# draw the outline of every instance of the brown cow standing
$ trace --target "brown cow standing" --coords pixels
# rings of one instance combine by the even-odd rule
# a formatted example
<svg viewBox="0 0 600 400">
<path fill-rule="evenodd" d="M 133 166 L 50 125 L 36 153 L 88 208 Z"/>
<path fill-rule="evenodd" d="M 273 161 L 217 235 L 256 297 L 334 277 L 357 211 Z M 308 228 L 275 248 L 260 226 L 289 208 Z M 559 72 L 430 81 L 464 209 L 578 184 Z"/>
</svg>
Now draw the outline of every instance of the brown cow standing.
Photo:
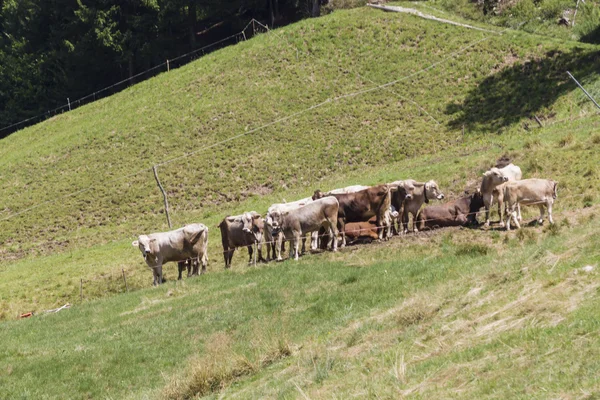
<svg viewBox="0 0 600 400">
<path fill-rule="evenodd" d="M 469 196 L 452 201 L 439 206 L 429 206 L 425 208 L 418 214 L 417 221 L 420 230 L 427 229 L 432 229 L 451 226 L 464 226 L 473 224 L 477 224 L 476 216 L 480 209 L 484 206 L 481 192 L 478 190 Z"/>
<path fill-rule="evenodd" d="M 342 243 L 340 247 L 344 247 L 346 243 L 345 232 L 345 224 L 351 222 L 362 222 L 367 221 L 374 216 L 376 217 L 376 224 L 378 229 L 384 229 L 384 224 L 385 214 L 390 208 L 390 187 L 384 184 L 371 187 L 354 193 L 332 194 L 323 194 L 320 190 L 315 191 L 313 198 L 319 198 L 325 196 L 335 197 L 339 201 L 338 224 L 338 229 L 342 236 Z"/>
<path fill-rule="evenodd" d="M 253 263 L 253 245 L 257 242 L 259 261 L 264 261 L 262 254 L 262 238 L 264 223 L 262 217 L 257 213 L 253 211 L 236 216 L 229 216 L 224 218 L 222 222 L 218 225 L 221 231 L 224 261 L 226 270 L 231 267 L 231 262 L 234 252 L 237 247 L 247 247 L 249 256 L 249 263 Z"/>
</svg>

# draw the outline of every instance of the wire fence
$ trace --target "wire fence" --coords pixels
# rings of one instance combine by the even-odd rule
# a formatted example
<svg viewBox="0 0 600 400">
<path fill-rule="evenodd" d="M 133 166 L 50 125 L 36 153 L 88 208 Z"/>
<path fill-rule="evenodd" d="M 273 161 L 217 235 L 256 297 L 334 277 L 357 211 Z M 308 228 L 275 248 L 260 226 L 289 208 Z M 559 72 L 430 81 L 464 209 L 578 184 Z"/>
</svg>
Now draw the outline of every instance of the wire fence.
<svg viewBox="0 0 600 400">
<path fill-rule="evenodd" d="M 133 85 L 156 76 L 161 73 L 166 72 L 181 67 L 202 57 L 207 54 L 227 46 L 233 45 L 251 38 L 257 34 L 266 32 L 269 30 L 268 26 L 263 24 L 253 18 L 241 31 L 202 47 L 176 57 L 172 59 L 168 59 L 164 62 L 85 96 L 74 100 L 67 99 L 67 103 L 43 113 L 12 124 L 4 127 L 0 129 L 0 137 L 6 136 L 16 131 L 38 123 L 63 113 L 73 110 L 82 106 L 110 96 L 119 92 Z"/>
<path fill-rule="evenodd" d="M 79 300 L 82 302 L 104 296 L 138 290 L 148 287 L 143 282 L 149 281 L 150 275 L 146 267 L 132 270 L 123 269 L 119 272 L 105 273 L 99 277 L 80 279 L 79 284 Z M 428 238 L 438 234 L 442 230 L 432 227 L 424 231 L 412 232 L 408 234 L 397 234 L 383 240 L 409 240 L 421 238 Z M 264 252 L 264 246 L 268 244 L 275 246 L 286 242 L 291 246 L 289 239 L 275 239 L 270 241 L 265 240 L 257 241 L 252 245 L 254 258 L 253 265 L 261 261 L 257 259 L 258 245 L 262 246 Z M 366 236 L 370 233 L 389 228 L 388 226 L 373 226 L 369 228 L 364 228 L 345 230 L 346 234 L 352 233 L 358 236 L 362 234 Z M 304 239 L 319 238 L 330 239 L 330 233 L 304 237 Z M 573 194 L 557 199 L 566 200 L 585 196 L 585 194 Z M 241 246 L 234 249 L 224 250 L 216 253 L 220 255 L 230 253 L 238 249 L 242 249 L 249 246 Z M 447 221 L 441 218 L 430 218 L 428 219 L 419 219 L 418 222 Z M 465 216 L 477 216 L 485 214 L 485 210 L 466 213 Z M 565 209 L 552 213 L 553 217 L 564 215 L 571 210 Z M 194 258 L 189 258 L 181 261 L 185 262 L 197 260 Z M 323 253 L 318 246 L 316 250 L 317 254 Z M 489 230 L 498 230 L 495 226 Z M 468 227 L 463 225 L 454 225 L 460 227 Z M 338 245 L 338 249 L 343 250 Z M 311 248 L 311 252 L 316 251 Z M 285 256 L 283 250 L 281 254 Z M 273 259 L 268 261 L 277 261 Z"/>
</svg>

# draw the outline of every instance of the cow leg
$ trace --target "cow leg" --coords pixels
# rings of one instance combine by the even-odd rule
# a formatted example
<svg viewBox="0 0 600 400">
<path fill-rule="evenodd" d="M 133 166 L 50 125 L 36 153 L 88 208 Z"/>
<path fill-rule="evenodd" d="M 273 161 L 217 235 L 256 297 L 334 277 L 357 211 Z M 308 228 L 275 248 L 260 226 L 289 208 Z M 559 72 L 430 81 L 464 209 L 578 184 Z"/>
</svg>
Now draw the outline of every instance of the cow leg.
<svg viewBox="0 0 600 400">
<path fill-rule="evenodd" d="M 163 283 L 162 265 L 159 265 L 155 267 L 156 278 L 155 276 L 155 278 L 157 282 L 157 285 L 159 285 Z"/>
<path fill-rule="evenodd" d="M 197 258 L 193 258 L 195 259 L 188 260 L 187 265 L 187 277 L 191 277 L 194 273 L 194 266 L 197 275 L 197 267 L 198 269 L 197 262 Z"/>
<path fill-rule="evenodd" d="M 249 258 L 248 265 L 252 265 L 253 263 L 253 246 L 251 245 L 249 245 L 247 246 Z"/>
<path fill-rule="evenodd" d="M 201 261 L 202 265 L 201 274 L 203 274 L 206 272 L 208 261 L 208 256 L 206 252 L 202 255 Z M 196 274 L 197 276 L 198 272 L 198 266 L 196 263 L 196 270 L 195 268 Z"/>
<path fill-rule="evenodd" d="M 333 252 L 337 252 L 338 242 L 338 233 L 337 225 L 335 221 L 330 221 L 329 227 L 329 231 L 332 239 L 332 250 Z"/>
<path fill-rule="evenodd" d="M 544 214 L 544 206 L 543 204 L 539 204 L 538 207 L 540 211 L 540 215 L 538 219 L 538 223 L 541 225 L 543 224 Z"/>
<path fill-rule="evenodd" d="M 228 262 L 229 258 L 229 249 L 224 247 L 223 254 L 225 265 L 225 269 L 227 269 L 229 264 Z"/>
<path fill-rule="evenodd" d="M 307 235 L 303 235 L 302 238 L 302 254 L 305 254 L 306 252 L 306 241 Z"/>
<path fill-rule="evenodd" d="M 227 256 L 226 265 L 226 269 L 227 269 L 231 268 L 232 260 L 234 254 L 235 248 L 231 248 L 227 250 Z"/>
<path fill-rule="evenodd" d="M 548 201 L 547 201 L 548 219 L 550 223 L 550 224 L 554 224 L 552 213 L 553 204 L 554 200 L 553 199 Z"/>
<path fill-rule="evenodd" d="M 183 271 L 186 267 L 186 261 L 179 261 L 178 264 L 178 280 L 182 280 L 182 273 Z"/>
<path fill-rule="evenodd" d="M 153 275 L 153 286 L 157 286 L 158 285 L 157 280 L 158 280 L 157 277 L 157 272 L 155 268 L 153 268 L 155 267 L 151 268 Z"/>
<path fill-rule="evenodd" d="M 299 247 L 300 240 L 304 237 L 299 233 L 295 233 L 292 242 L 291 251 L 293 248 L 293 257 L 296 262 L 299 258 Z M 292 257 L 292 253 L 290 253 L 290 257 Z"/>
<path fill-rule="evenodd" d="M 504 227 L 503 214 L 503 201 L 499 196 L 498 198 L 498 207 L 499 221 L 500 227 Z"/>
<path fill-rule="evenodd" d="M 285 251 L 283 247 L 283 238 L 281 234 L 278 234 L 277 237 L 277 242 L 275 247 L 276 253 L 276 260 L 278 261 L 282 261 L 281 252 L 284 251 Z"/>
<path fill-rule="evenodd" d="M 517 207 L 518 219 L 520 223 L 522 220 L 521 209 L 520 204 L 517 204 Z"/>
<path fill-rule="evenodd" d="M 316 251 L 318 248 L 318 244 L 319 232 L 317 231 L 315 231 L 311 233 L 311 249 L 312 251 Z"/>
<path fill-rule="evenodd" d="M 257 242 L 258 260 L 260 262 L 267 262 L 267 260 L 263 257 L 262 250 L 262 242 Z"/>
<path fill-rule="evenodd" d="M 409 214 L 407 210 L 405 210 L 402 216 L 402 230 L 405 234 L 408 233 L 409 219 Z"/>
<path fill-rule="evenodd" d="M 338 221 L 337 226 L 342 238 L 342 242 L 340 246 L 342 248 L 344 248 L 346 245 L 345 226 L 345 222 L 343 218 L 338 218 Z"/>
</svg>

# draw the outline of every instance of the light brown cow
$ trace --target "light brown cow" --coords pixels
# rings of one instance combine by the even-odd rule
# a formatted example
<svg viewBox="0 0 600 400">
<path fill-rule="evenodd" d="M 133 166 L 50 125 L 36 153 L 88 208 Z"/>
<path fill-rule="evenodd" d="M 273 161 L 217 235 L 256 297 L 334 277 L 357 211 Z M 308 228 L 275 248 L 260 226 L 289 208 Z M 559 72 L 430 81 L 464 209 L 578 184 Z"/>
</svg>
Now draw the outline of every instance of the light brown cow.
<svg viewBox="0 0 600 400">
<path fill-rule="evenodd" d="M 520 228 L 516 210 L 519 204 L 533 206 L 538 205 L 540 212 L 538 222 L 542 225 L 544 216 L 544 208 L 548 209 L 548 220 L 553 225 L 552 210 L 554 202 L 557 197 L 557 182 L 551 180 L 541 179 L 526 179 L 507 183 L 504 187 L 504 199 L 507 203 L 507 212 L 506 229 L 510 231 L 510 221 L 513 220 L 517 228 Z"/>
<path fill-rule="evenodd" d="M 500 220 L 500 226 L 504 226 L 503 213 L 504 184 L 520 180 L 522 176 L 521 168 L 511 163 L 502 168 L 492 168 L 484 173 L 480 190 L 482 194 L 485 209 L 486 219 L 484 226 L 489 228 L 490 222 L 490 209 L 495 199 L 498 204 L 498 212 Z M 520 206 L 517 206 L 518 218 L 520 220 L 522 219 L 521 215 Z"/>
<path fill-rule="evenodd" d="M 181 279 L 181 272 L 186 260 L 191 260 L 194 264 L 194 274 L 198 275 L 198 263 L 202 263 L 202 274 L 206 271 L 208 260 L 207 252 L 208 234 L 208 228 L 202 223 L 186 225 L 182 228 L 173 231 L 140 235 L 137 240 L 132 242 L 132 245 L 139 248 L 148 266 L 153 272 L 153 283 L 155 286 L 163 283 L 162 264 L 169 262 L 179 262 L 179 279 Z"/>
<path fill-rule="evenodd" d="M 277 235 L 273 235 L 272 231 L 269 226 L 265 226 L 264 235 L 265 242 L 267 249 L 267 262 L 276 259 L 276 247 L 279 246 L 284 247 L 283 233 L 279 232 Z M 310 196 L 299 200 L 287 203 L 280 203 L 272 204 L 268 209 L 265 219 L 268 219 L 272 212 L 275 211 L 284 212 L 300 208 L 314 201 Z M 316 242 L 316 235 L 311 242 L 311 247 L 314 251 L 317 247 Z M 304 253 L 306 248 L 306 237 L 303 237 L 302 242 L 302 253 Z"/>
<path fill-rule="evenodd" d="M 236 248 L 241 247 L 247 247 L 249 256 L 249 264 L 253 263 L 253 245 L 257 243 L 258 257 L 259 261 L 264 261 L 262 254 L 263 219 L 258 213 L 252 211 L 235 216 L 229 216 L 224 218 L 218 226 L 221 231 L 223 254 L 226 269 L 230 268 L 233 255 Z"/>
<path fill-rule="evenodd" d="M 409 229 L 409 214 L 412 214 L 413 224 L 413 231 L 418 233 L 417 222 L 417 216 L 423 204 L 428 204 L 430 200 L 441 200 L 445 197 L 439 188 L 438 184 L 432 180 L 424 183 L 415 181 L 411 179 L 404 182 L 405 187 L 413 188 L 412 196 L 408 196 L 409 192 L 407 192 L 402 204 L 400 214 L 402 219 L 402 223 L 399 227 L 401 232 L 408 233 Z M 400 189 L 398 193 L 403 193 Z"/>
<path fill-rule="evenodd" d="M 286 211 L 273 210 L 269 215 L 265 221 L 266 225 L 272 230 L 273 236 L 282 231 L 286 240 L 292 241 L 291 253 L 290 256 L 297 260 L 299 256 L 299 246 L 300 238 L 304 235 L 318 230 L 322 227 L 330 231 L 333 238 L 332 250 L 337 252 L 337 239 L 338 231 L 336 224 L 338 217 L 339 204 L 336 198 L 331 197 L 327 197 L 322 199 L 316 200 L 300 208 Z M 282 260 L 281 253 L 281 247 L 277 245 L 277 260 Z"/>
</svg>

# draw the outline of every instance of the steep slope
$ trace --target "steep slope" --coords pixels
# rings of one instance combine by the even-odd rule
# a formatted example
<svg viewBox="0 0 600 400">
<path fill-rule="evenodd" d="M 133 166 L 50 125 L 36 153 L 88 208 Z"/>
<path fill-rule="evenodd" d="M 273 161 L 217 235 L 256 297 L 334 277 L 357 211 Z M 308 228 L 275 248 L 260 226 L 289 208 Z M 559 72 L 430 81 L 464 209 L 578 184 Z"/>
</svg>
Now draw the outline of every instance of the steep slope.
<svg viewBox="0 0 600 400">
<path fill-rule="evenodd" d="M 37 311 L 32 319 L 0 322 L 0 385 L 6 398 L 217 398 L 396 398 L 409 395 L 426 398 L 592 398 L 600 389 L 598 306 L 598 210 L 600 123 L 592 106 L 563 75 L 567 67 L 593 91 L 599 88 L 597 47 L 553 40 L 511 31 L 498 35 L 425 21 L 413 16 L 359 9 L 299 23 L 213 54 L 193 64 L 138 85 L 117 95 L 8 137 L 0 149 L 0 239 L 0 319 L 14 319 L 21 311 Z M 225 214 L 252 209 L 264 211 L 271 202 L 307 196 L 313 189 L 391 181 L 399 178 L 436 179 L 450 199 L 477 184 L 480 174 L 504 154 L 521 166 L 525 176 L 559 180 L 554 226 L 528 226 L 520 231 L 453 229 L 396 238 L 386 243 L 349 247 L 337 253 L 310 254 L 295 262 L 246 267 L 243 252 L 238 252 L 232 270 L 223 272 L 216 224 Z M 151 276 L 130 241 L 138 232 L 166 230 L 161 198 L 150 169 L 154 163 L 169 194 L 175 225 L 198 220 L 210 225 L 210 267 L 207 275 L 149 289 Z M 45 316 L 41 311 L 70 301 L 72 309 Z M 125 293 L 121 269 L 126 271 L 130 293 Z M 531 221 L 537 210 L 526 210 L 525 219 Z M 545 126 L 539 129 L 532 115 L 538 116 Z M 165 272 L 172 280 L 174 265 Z"/>
</svg>

